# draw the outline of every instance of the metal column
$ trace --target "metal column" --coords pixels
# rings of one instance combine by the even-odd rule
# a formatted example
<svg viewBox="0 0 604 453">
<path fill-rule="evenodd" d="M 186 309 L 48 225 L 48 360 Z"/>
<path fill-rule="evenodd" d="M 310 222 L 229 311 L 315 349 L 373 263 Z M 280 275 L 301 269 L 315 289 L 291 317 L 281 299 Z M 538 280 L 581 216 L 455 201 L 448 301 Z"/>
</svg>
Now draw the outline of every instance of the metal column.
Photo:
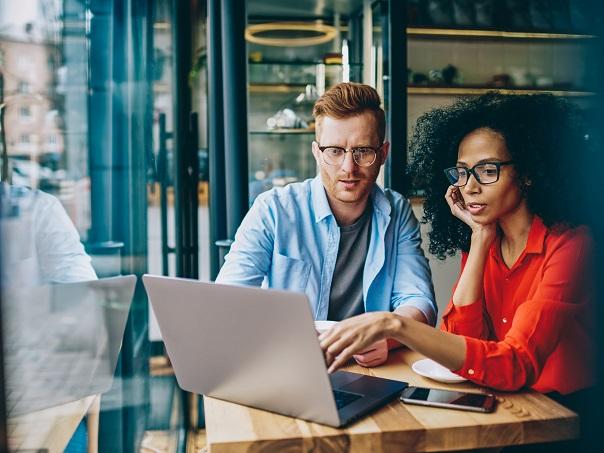
<svg viewBox="0 0 604 453">
<path fill-rule="evenodd" d="M 406 28 L 406 19 L 405 2 L 390 0 L 388 4 L 388 14 L 382 17 L 387 17 L 387 35 L 383 39 L 384 45 L 388 47 L 384 52 L 388 59 L 388 79 L 385 85 L 386 91 L 384 95 L 388 102 L 387 117 L 388 131 L 387 135 L 391 144 L 389 174 L 389 187 L 398 192 L 405 193 L 408 187 L 405 175 L 407 164 L 407 79 L 406 73 L 407 63 Z"/>
<path fill-rule="evenodd" d="M 107 43 L 114 43 L 114 28 L 113 19 L 114 11 L 112 2 L 104 0 L 95 0 L 90 3 L 91 17 L 90 22 L 89 65 L 89 91 L 88 106 L 89 160 L 88 164 L 91 189 L 91 227 L 88 233 L 88 247 L 92 244 L 102 244 L 113 239 L 112 228 L 113 223 L 112 188 L 113 147 L 110 137 L 114 137 L 113 122 L 113 86 L 114 56 L 113 46 Z"/>
<path fill-rule="evenodd" d="M 196 133 L 196 115 L 191 114 L 191 89 L 189 85 L 189 75 L 192 64 L 192 35 L 191 12 L 189 2 L 178 0 L 172 0 L 173 21 L 172 40 L 174 47 L 173 77 L 175 93 L 174 98 L 174 133 L 173 131 L 176 176 L 174 187 L 175 199 L 176 235 L 176 275 L 180 277 L 197 278 L 198 255 L 197 238 L 198 233 L 197 216 L 198 199 L 197 194 L 198 173 Z"/>
<path fill-rule="evenodd" d="M 226 186 L 227 228 L 227 237 L 232 240 L 248 208 L 248 137 L 247 114 L 247 72 L 246 47 L 244 36 L 246 21 L 246 0 L 223 0 L 221 13 L 223 53 L 222 67 L 223 71 L 224 129 L 225 175 L 228 182 Z"/>
<path fill-rule="evenodd" d="M 208 137 L 209 159 L 209 178 L 210 234 L 210 277 L 213 281 L 217 276 L 220 265 L 219 253 L 216 242 L 227 237 L 226 216 L 225 160 L 224 155 L 224 124 L 222 71 L 221 0 L 208 0 L 207 38 L 208 44 L 207 50 L 208 72 Z"/>
</svg>

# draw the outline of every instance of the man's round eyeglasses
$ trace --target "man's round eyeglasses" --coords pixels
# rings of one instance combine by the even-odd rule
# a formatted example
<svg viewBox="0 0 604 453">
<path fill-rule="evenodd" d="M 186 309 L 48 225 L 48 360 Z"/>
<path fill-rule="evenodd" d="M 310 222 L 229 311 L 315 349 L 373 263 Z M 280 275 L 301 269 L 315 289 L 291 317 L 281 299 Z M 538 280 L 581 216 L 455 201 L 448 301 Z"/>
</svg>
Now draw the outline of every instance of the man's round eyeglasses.
<svg viewBox="0 0 604 453">
<path fill-rule="evenodd" d="M 378 151 L 381 149 L 382 145 L 377 148 L 369 147 L 370 146 L 355 147 L 348 149 L 342 147 L 332 146 L 317 146 L 322 153 L 323 159 L 326 164 L 335 166 L 343 163 L 346 153 L 351 151 L 354 162 L 361 167 L 367 167 L 372 165 L 376 160 Z"/>
<path fill-rule="evenodd" d="M 470 175 L 473 175 L 478 183 L 485 185 L 494 183 L 498 181 L 500 173 L 500 166 L 511 165 L 515 162 L 511 161 L 499 162 L 489 162 L 477 164 L 471 168 L 462 167 L 462 166 L 451 167 L 444 170 L 445 174 L 451 185 L 458 187 L 463 187 L 468 183 Z"/>
</svg>

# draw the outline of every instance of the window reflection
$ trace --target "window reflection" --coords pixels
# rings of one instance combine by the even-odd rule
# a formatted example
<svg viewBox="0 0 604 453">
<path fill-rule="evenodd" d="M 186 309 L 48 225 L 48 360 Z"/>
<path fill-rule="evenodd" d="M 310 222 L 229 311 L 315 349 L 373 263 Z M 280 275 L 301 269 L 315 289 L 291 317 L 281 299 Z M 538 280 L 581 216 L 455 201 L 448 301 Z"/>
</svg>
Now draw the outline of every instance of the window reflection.
<svg viewBox="0 0 604 453">
<path fill-rule="evenodd" d="M 15 288 L 5 291 L 4 317 L 7 328 L 5 332 L 5 354 L 7 406 L 9 423 L 18 424 L 16 417 L 106 392 L 111 386 L 134 287 L 135 277 L 131 276 L 79 283 L 62 284 Z"/>
<path fill-rule="evenodd" d="M 4 333 L 4 383 L 8 414 L 8 437 L 11 451 L 87 451 L 88 442 L 102 451 L 131 451 L 142 436 L 146 421 L 145 407 L 149 399 L 146 301 L 140 290 L 134 298 L 136 277 L 96 278 L 112 275 L 142 273 L 146 270 L 145 153 L 150 147 L 150 51 L 149 2 L 97 0 L 0 0 L 0 103 L 2 139 L 0 143 L 0 286 Z"/>
<path fill-rule="evenodd" d="M 0 231 L 2 243 L 2 280 L 4 288 L 21 288 L 51 282 L 70 282 L 96 279 L 96 274 L 92 267 L 90 258 L 86 253 L 75 228 L 63 207 L 56 198 L 42 191 L 20 186 L 10 186 L 5 183 L 0 183 L 0 191 L 2 214 L 2 227 Z"/>
</svg>

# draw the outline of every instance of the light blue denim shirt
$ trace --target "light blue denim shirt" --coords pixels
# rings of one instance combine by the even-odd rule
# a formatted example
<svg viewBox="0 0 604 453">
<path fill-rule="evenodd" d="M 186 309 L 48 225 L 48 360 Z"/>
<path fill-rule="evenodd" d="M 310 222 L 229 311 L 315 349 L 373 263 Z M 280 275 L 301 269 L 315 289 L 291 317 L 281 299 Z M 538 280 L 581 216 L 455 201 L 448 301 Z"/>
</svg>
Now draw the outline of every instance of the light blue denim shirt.
<svg viewBox="0 0 604 453">
<path fill-rule="evenodd" d="M 329 205 L 321 177 L 316 178 L 273 189 L 258 196 L 238 229 L 234 241 L 217 278 L 218 283 L 261 286 L 266 276 L 269 287 L 306 293 L 316 320 L 327 319 L 330 292 L 340 239 L 340 230 Z M 421 249 L 420 227 L 408 201 L 399 194 L 375 185 L 371 195 L 373 204 L 372 231 L 363 276 L 363 298 L 366 311 L 392 311 L 402 304 L 415 307 L 423 313 L 431 325 L 435 325 L 437 312 L 429 264 Z"/>
</svg>

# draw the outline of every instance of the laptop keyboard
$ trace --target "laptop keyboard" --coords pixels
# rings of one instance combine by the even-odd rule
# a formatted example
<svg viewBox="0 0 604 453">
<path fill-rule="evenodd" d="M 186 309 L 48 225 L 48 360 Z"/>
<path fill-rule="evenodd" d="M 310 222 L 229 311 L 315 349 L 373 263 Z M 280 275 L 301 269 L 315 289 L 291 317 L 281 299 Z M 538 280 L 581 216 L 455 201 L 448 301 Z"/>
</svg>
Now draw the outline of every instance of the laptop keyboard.
<svg viewBox="0 0 604 453">
<path fill-rule="evenodd" d="M 361 398 L 363 396 L 358 394 L 343 391 L 333 390 L 333 393 L 337 408 L 339 409 L 350 404 L 355 401 Z"/>
</svg>

